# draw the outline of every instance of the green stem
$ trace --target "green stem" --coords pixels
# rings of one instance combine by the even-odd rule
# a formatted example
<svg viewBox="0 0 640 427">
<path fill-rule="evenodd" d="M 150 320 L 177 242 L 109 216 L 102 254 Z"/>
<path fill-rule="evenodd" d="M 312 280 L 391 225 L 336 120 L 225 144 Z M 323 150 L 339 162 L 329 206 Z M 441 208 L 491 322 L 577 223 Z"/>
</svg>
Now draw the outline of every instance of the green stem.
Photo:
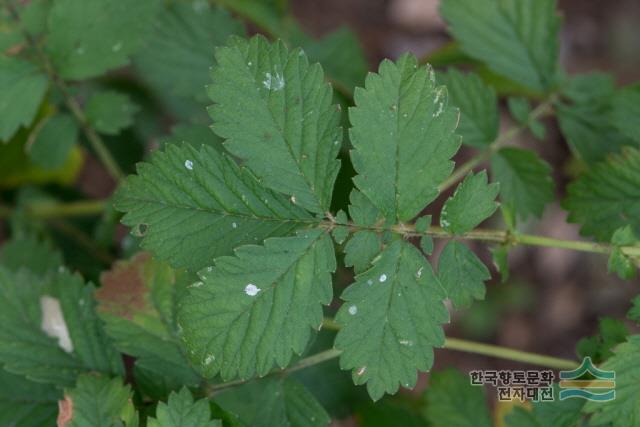
<svg viewBox="0 0 640 427">
<path fill-rule="evenodd" d="M 573 369 L 578 365 L 578 361 L 559 358 L 516 350 L 505 347 L 475 342 L 456 338 L 445 338 L 444 349 L 467 352 L 477 354 L 542 366 L 555 369 Z M 323 328 L 336 331 L 340 329 L 340 325 L 334 319 L 328 318 L 323 319 Z"/>
<path fill-rule="evenodd" d="M 530 124 L 539 118 L 549 113 L 552 105 L 556 99 L 556 95 L 551 95 L 547 100 L 541 103 L 534 109 L 530 113 L 525 124 L 513 127 L 504 132 L 494 141 L 490 144 L 481 152 L 463 164 L 452 173 L 438 188 L 439 192 L 443 192 L 464 178 L 470 172 L 478 166 L 490 159 L 493 154 L 501 148 L 508 142 L 530 126 Z"/>
<path fill-rule="evenodd" d="M 46 219 L 66 217 L 77 217 L 99 215 L 103 212 L 106 207 L 108 202 L 104 200 L 82 200 L 66 203 L 56 203 L 38 202 L 25 206 L 25 213 L 31 217 L 41 219 Z M 0 206 L 0 218 L 9 217 L 13 211 L 9 208 L 4 206 Z"/>
<path fill-rule="evenodd" d="M 67 106 L 83 131 L 96 154 L 107 170 L 110 175 L 118 182 L 124 178 L 124 174 L 104 143 L 102 139 L 89 123 L 80 105 L 75 98 L 71 95 L 65 82 L 56 73 L 49 59 L 38 44 L 28 32 L 23 29 L 22 32 L 28 44 L 34 49 L 43 68 L 53 82 L 57 85 L 61 92 Z M 9 12 L 18 25 L 22 25 L 19 15 L 15 7 L 11 1 L 5 1 Z"/>
</svg>

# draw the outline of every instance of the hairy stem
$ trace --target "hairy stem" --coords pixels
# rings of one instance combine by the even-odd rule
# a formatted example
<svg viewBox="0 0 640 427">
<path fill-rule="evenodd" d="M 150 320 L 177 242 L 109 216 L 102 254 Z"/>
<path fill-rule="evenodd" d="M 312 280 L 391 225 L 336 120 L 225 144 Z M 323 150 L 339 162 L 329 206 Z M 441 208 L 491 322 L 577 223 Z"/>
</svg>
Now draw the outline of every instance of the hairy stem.
<svg viewBox="0 0 640 427">
<path fill-rule="evenodd" d="M 22 32 L 29 45 L 34 49 L 43 69 L 60 90 L 63 96 L 65 103 L 83 131 L 96 154 L 107 170 L 110 175 L 118 182 L 124 178 L 124 174 L 99 135 L 89 123 L 80 105 L 77 101 L 70 93 L 67 85 L 56 73 L 49 59 L 40 46 L 28 32 L 24 30 Z M 20 25 L 22 25 L 19 15 L 15 7 L 10 0 L 4 1 L 13 19 Z"/>
<path fill-rule="evenodd" d="M 497 139 L 490 144 L 481 152 L 464 163 L 451 174 L 438 188 L 439 192 L 443 192 L 464 178 L 470 172 L 478 166 L 489 160 L 493 154 L 501 148 L 508 142 L 527 128 L 534 121 L 550 112 L 552 105 L 556 99 L 556 95 L 551 95 L 547 100 L 541 103 L 534 109 L 530 113 L 525 124 L 519 125 L 511 128 L 499 135 Z"/>
</svg>

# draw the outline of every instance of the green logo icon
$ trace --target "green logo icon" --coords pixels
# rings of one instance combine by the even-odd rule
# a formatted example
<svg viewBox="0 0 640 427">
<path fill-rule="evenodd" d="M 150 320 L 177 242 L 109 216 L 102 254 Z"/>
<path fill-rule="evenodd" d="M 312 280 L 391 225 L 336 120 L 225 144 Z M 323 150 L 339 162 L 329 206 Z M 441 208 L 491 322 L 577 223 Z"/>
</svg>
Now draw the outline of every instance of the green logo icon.
<svg viewBox="0 0 640 427">
<path fill-rule="evenodd" d="M 591 357 L 586 357 L 580 366 L 574 370 L 570 371 L 560 371 L 560 386 L 559 400 L 564 400 L 570 398 L 581 398 L 598 402 L 604 402 L 614 400 L 616 395 L 615 390 L 615 371 L 605 371 L 597 368 L 592 362 Z"/>
</svg>

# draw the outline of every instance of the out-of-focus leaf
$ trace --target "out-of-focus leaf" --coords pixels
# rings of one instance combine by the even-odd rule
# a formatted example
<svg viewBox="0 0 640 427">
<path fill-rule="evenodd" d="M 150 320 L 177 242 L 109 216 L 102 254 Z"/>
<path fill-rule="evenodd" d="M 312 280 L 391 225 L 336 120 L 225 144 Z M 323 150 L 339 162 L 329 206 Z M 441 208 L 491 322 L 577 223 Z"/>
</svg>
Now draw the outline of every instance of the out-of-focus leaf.
<svg viewBox="0 0 640 427">
<path fill-rule="evenodd" d="M 47 119 L 41 128 L 37 129 L 35 139 L 29 149 L 29 156 L 34 164 L 46 170 L 57 169 L 63 167 L 68 158 L 72 148 L 76 144 L 78 135 L 78 129 L 75 121 L 69 114 L 59 114 Z"/>
</svg>

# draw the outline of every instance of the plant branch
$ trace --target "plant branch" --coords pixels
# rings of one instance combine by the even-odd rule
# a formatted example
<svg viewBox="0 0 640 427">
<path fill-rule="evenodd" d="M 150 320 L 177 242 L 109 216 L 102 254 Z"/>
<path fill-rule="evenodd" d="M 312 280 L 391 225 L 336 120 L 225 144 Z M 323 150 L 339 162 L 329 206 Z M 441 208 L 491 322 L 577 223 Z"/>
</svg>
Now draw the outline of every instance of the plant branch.
<svg viewBox="0 0 640 427">
<path fill-rule="evenodd" d="M 118 182 L 124 178 L 124 174 L 115 160 L 107 148 L 103 140 L 88 121 L 80 105 L 77 101 L 70 93 L 67 85 L 56 73 L 49 59 L 36 41 L 28 32 L 23 29 L 22 32 L 28 44 L 34 49 L 43 68 L 49 77 L 59 88 L 63 96 L 65 103 L 83 131 L 96 154 L 107 170 L 110 175 Z M 19 15 L 15 7 L 10 0 L 6 0 L 5 2 L 12 17 L 20 26 L 22 25 Z"/>
<path fill-rule="evenodd" d="M 525 124 L 518 125 L 511 128 L 499 135 L 497 139 L 490 144 L 481 152 L 463 164 L 452 173 L 438 188 L 440 193 L 446 190 L 461 180 L 470 172 L 475 168 L 491 158 L 491 156 L 508 142 L 530 126 L 531 123 L 550 112 L 552 105 L 556 99 L 556 95 L 551 95 L 547 100 L 541 103 L 534 109 L 530 113 Z"/>
<path fill-rule="evenodd" d="M 41 219 L 48 219 L 66 217 L 77 217 L 97 215 L 101 214 L 109 203 L 105 200 L 82 200 L 66 203 L 60 203 L 38 202 L 25 206 L 24 211 L 30 217 Z M 10 216 L 13 211 L 9 208 L 4 206 L 0 206 L 0 218 L 5 218 Z"/>
</svg>

